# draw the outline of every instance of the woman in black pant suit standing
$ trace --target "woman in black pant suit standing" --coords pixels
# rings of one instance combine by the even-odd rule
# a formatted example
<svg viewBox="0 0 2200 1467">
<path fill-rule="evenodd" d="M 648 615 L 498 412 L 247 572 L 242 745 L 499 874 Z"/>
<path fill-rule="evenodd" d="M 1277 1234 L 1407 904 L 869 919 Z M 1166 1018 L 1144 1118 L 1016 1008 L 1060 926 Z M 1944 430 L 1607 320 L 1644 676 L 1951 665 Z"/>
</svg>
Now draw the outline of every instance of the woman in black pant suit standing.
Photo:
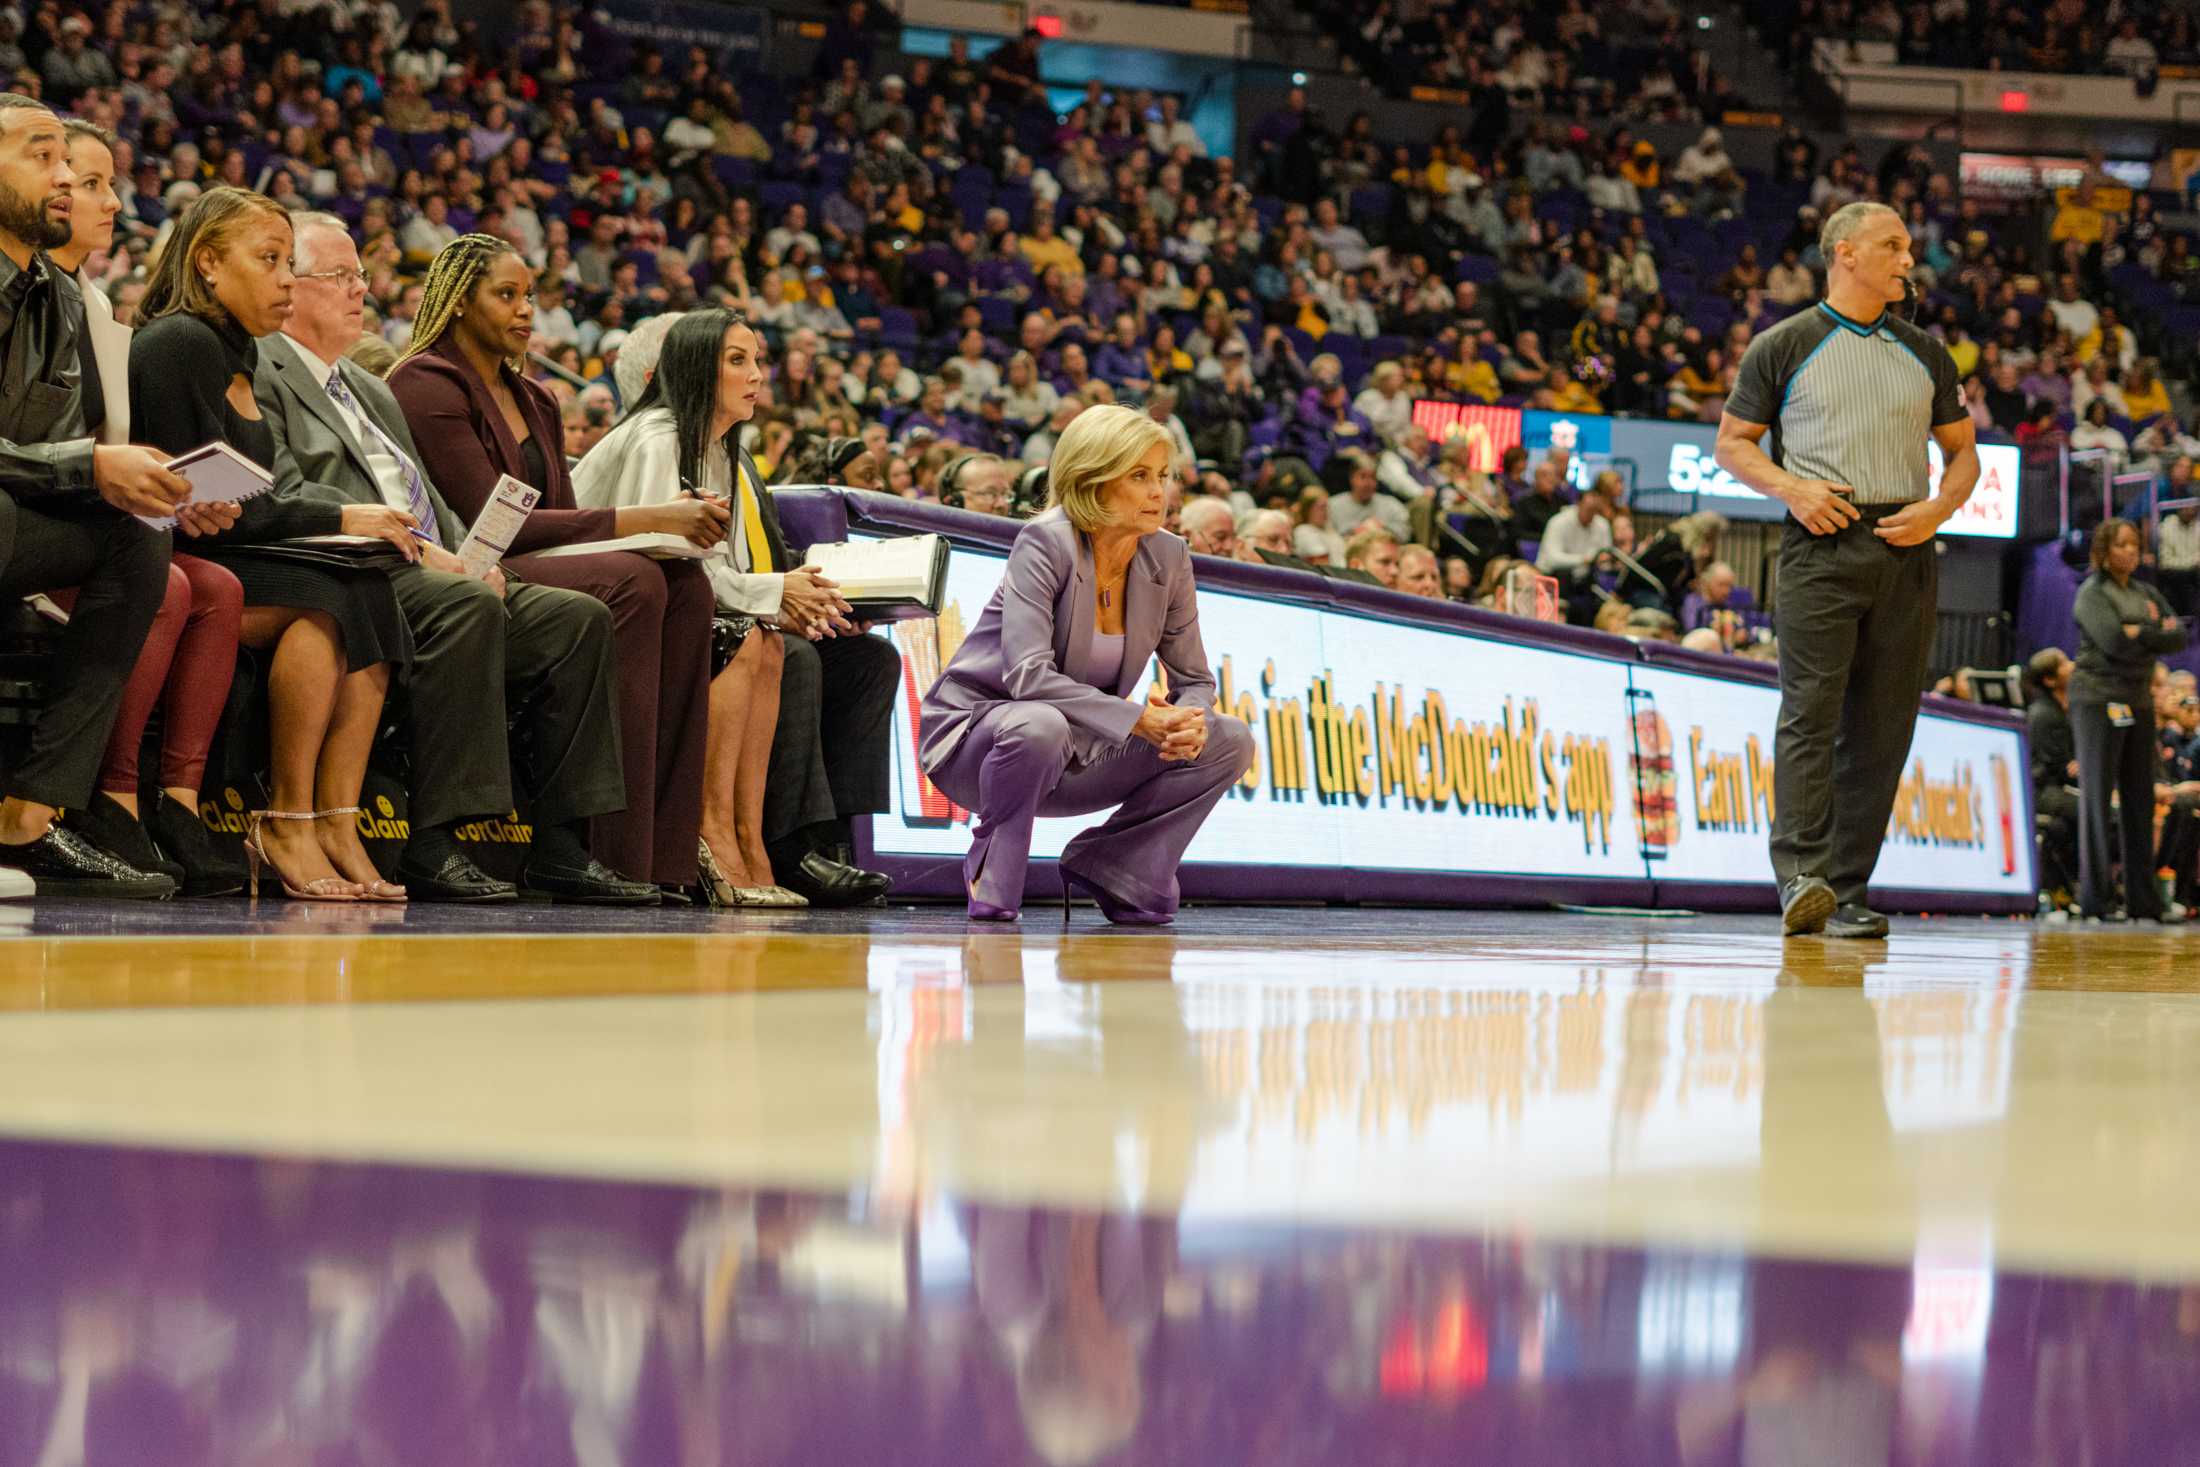
<svg viewBox="0 0 2200 1467">
<path fill-rule="evenodd" d="M 2078 593 L 2075 610 L 2081 637 L 2068 709 L 2080 772 L 2080 905 L 2087 919 L 2115 920 L 2109 901 L 2111 849 L 2110 801 L 2118 798 L 2127 910 L 2134 919 L 2163 921 L 2163 900 L 2154 879 L 2153 809 L 2157 756 L 2154 705 L 2150 686 L 2155 660 L 2186 645 L 2187 629 L 2153 585 L 2133 579 L 2143 546 L 2137 525 L 2114 518 L 2102 524 L 2094 536 L 2091 558 L 2094 570 Z"/>
</svg>

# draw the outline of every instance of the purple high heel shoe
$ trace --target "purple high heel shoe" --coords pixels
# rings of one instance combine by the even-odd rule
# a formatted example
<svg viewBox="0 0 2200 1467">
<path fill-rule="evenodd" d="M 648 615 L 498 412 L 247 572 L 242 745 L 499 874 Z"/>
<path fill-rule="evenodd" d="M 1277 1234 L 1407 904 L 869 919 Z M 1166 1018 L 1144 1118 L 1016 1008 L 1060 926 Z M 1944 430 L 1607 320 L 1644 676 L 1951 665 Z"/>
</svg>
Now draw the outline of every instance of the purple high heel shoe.
<svg viewBox="0 0 2200 1467">
<path fill-rule="evenodd" d="M 1003 923 L 1018 921 L 1020 913 L 1018 908 L 1000 906 L 975 897 L 975 886 L 979 873 L 971 870 L 967 856 L 963 864 L 967 903 L 967 917 L 969 921 L 980 922 Z"/>
<path fill-rule="evenodd" d="M 1112 924 L 1135 926 L 1155 926 L 1171 924 L 1175 913 L 1141 908 L 1124 903 L 1091 881 L 1065 867 L 1060 867 L 1063 880 L 1064 926 L 1069 924 L 1072 887 L 1082 890 L 1094 900 L 1104 917 Z"/>
</svg>

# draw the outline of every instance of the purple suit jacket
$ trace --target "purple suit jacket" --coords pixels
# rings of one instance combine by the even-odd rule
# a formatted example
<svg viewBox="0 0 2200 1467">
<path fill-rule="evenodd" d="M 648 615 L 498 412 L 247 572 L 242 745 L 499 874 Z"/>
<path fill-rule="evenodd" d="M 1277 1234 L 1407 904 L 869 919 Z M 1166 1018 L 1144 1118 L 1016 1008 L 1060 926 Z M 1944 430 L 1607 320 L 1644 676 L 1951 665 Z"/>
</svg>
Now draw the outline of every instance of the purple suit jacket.
<svg viewBox="0 0 2200 1467">
<path fill-rule="evenodd" d="M 995 703 L 1037 700 L 1055 705 L 1069 721 L 1075 754 L 1086 763 L 1126 744 L 1142 707 L 1129 699 L 1157 651 L 1168 673 L 1171 704 L 1212 709 L 1217 691 L 1199 632 L 1191 554 L 1184 540 L 1163 531 L 1142 537 L 1126 578 L 1125 639 L 1121 672 L 1114 688 L 1097 687 L 1087 668 L 1096 612 L 1093 550 L 1060 509 L 1050 509 L 1027 524 L 1016 537 L 1001 583 L 962 645 L 923 699 L 919 758 L 925 771 L 935 770 L 952 755 L 973 723 Z"/>
</svg>

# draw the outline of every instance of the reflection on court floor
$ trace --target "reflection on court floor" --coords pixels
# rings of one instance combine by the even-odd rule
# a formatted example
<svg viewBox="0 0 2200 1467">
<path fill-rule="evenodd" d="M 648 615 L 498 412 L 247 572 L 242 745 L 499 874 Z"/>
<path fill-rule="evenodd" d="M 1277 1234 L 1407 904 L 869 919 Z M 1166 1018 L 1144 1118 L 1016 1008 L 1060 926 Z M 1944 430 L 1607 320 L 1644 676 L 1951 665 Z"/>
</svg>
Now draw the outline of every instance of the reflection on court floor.
<svg viewBox="0 0 2200 1467">
<path fill-rule="evenodd" d="M 1584 1247 L 1527 1235 L 1421 1235 L 1390 1229 L 1240 1227 L 1166 1210 L 1039 1208 L 942 1195 L 917 1208 L 870 1193 L 673 1187 L 4 1142 L 0 1158 L 0 1463 L 238 1464 L 343 1461 L 486 1467 L 633 1467 L 883 1461 L 913 1464 L 1449 1461 L 1852 1464 L 2170 1461 L 2200 1399 L 2200 1290 L 1995 1273 L 1989 1256 L 1932 1251 L 1890 1266 L 1797 1261 L 1718 1251 Z"/>
<path fill-rule="evenodd" d="M 1764 920 L 1195 908 L 1173 932 L 1109 933 L 1087 912 L 979 934 L 936 909 L 763 922 L 695 914 L 367 914 L 231 905 L 209 935 L 181 937 L 176 914 L 40 910 L 0 950 L 0 1199 L 0 1465 L 459 1463 L 1180 1462 L 2171 1463 L 2191 1434 L 2200 1337 L 2200 1130 L 2189 1123 L 2200 933 L 2060 930 L 1972 919 L 1902 924 L 1890 945 L 1780 940 Z"/>
</svg>

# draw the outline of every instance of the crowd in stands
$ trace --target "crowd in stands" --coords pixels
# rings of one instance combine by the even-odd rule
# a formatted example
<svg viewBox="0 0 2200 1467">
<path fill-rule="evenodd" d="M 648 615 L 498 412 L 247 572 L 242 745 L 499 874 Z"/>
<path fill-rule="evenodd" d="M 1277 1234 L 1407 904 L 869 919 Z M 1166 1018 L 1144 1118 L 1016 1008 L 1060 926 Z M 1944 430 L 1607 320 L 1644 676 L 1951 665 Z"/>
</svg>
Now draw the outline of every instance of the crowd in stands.
<svg viewBox="0 0 2200 1467">
<path fill-rule="evenodd" d="M 741 318 L 757 389 L 725 425 L 762 482 L 838 482 L 1010 516 L 1042 504 L 1049 447 L 1084 407 L 1122 401 L 1150 414 L 1180 447 L 1181 531 L 1205 554 L 1302 562 L 1412 593 L 1766 657 L 1765 618 L 1720 556 L 1717 515 L 1636 526 L 1627 481 L 1556 450 L 1479 463 L 1469 441 L 1432 442 L 1413 417 L 1423 399 L 1715 421 L 1752 336 L 1816 298 L 1821 219 L 1856 198 L 1902 211 L 1917 247 L 1918 312 L 1955 357 L 1979 424 L 2043 451 L 2096 447 L 2119 467 L 2155 466 L 2175 489 L 2192 475 L 2185 357 L 2160 329 L 2200 280 L 2190 240 L 2090 187 L 2055 214 L 2042 250 L 1990 222 L 1920 150 L 1898 145 L 1874 162 L 1789 131 L 1769 172 L 1740 167 L 1715 125 L 1669 155 L 1637 130 L 1647 121 L 1718 117 L 1734 98 L 1660 5 L 1479 8 L 1410 21 L 1387 4 L 1349 19 L 1358 44 L 1422 57 L 1426 78 L 1475 91 L 1478 106 L 1423 144 L 1379 138 L 1365 114 L 1334 125 L 1299 90 L 1249 127 L 1242 157 L 1209 145 L 1174 97 L 1091 84 L 1065 109 L 1040 85 L 1041 36 L 906 57 L 890 15 L 856 0 L 828 27 L 810 76 L 731 72 L 708 50 L 632 44 L 597 13 L 526 0 L 495 35 L 430 0 L 408 19 L 385 0 L 221 4 L 0 15 L 0 76 L 99 137 L 116 200 L 112 241 L 78 251 L 71 271 L 122 327 L 158 328 L 157 311 L 211 318 L 186 272 L 161 295 L 157 263 L 198 204 L 248 189 L 291 220 L 301 303 L 342 288 L 361 329 L 339 355 L 388 388 L 417 449 L 419 492 L 369 478 L 360 492 L 441 535 L 479 514 L 500 472 L 546 487 L 543 527 L 521 557 L 644 529 L 732 538 L 747 576 L 782 578 L 783 545 L 564 464 L 637 457 L 627 426 L 684 322 Z M 737 723 L 714 677 L 785 682 L 813 725 L 820 681 L 879 674 L 836 666 L 833 608 L 792 577 L 793 627 L 771 666 L 755 627 L 779 619 L 770 597 L 549 557 L 524 582 L 610 605 L 624 810 L 574 807 L 565 823 L 651 888 L 687 886 L 692 831 L 731 891 L 771 892 L 780 865 L 813 863 L 808 895 L 852 879 L 814 726 L 797 754 Z M 371 684 L 417 675 L 422 651 L 408 612 L 346 595 L 275 630 L 255 608 L 251 556 L 189 554 L 177 618 L 240 600 L 247 645 L 297 646 L 346 671 L 346 697 L 295 729 L 283 811 L 339 808 L 356 759 L 337 734 L 380 706 Z M 300 879 L 363 882 L 359 859 L 340 839 L 321 872 L 307 831 L 267 824 L 262 845 L 297 852 Z M 272 357 L 239 318 L 185 344 L 256 382 Z M 199 411 L 165 432 L 249 436 L 242 397 L 199 394 Z M 701 665 L 713 692 L 639 697 L 642 668 Z M 674 461 L 739 496 L 747 477 L 680 440 Z M 2164 531 L 2161 570 L 2200 575 L 2189 529 Z M 768 745 L 773 777 L 732 778 Z M 673 794 L 700 782 L 716 791 L 706 811 Z M 346 420 L 369 437 L 379 399 Z"/>
<path fill-rule="evenodd" d="M 1468 94 L 1477 115 L 1473 130 L 1481 141 L 1502 140 L 1513 109 L 1562 119 L 1715 120 L 1739 103 L 1730 80 L 1714 73 L 1707 50 L 1691 41 L 1684 13 L 1664 0 L 1636 0 L 1600 5 L 1570 0 L 1553 7 L 1515 1 L 1471 6 L 1425 6 L 1378 0 L 1372 7 L 1318 6 L 1311 18 L 1336 39 L 1348 63 L 1395 95 L 1416 87 Z"/>
<path fill-rule="evenodd" d="M 1900 64 L 1949 68 L 2127 76 L 2150 85 L 2165 65 L 2200 65 L 2200 31 L 2189 8 L 2173 4 L 2118 4 L 2098 9 L 2067 0 L 1920 0 L 1906 5 L 1890 0 L 1780 0 L 1755 18 L 1799 66 L 1816 39 L 1890 44 Z"/>
</svg>

